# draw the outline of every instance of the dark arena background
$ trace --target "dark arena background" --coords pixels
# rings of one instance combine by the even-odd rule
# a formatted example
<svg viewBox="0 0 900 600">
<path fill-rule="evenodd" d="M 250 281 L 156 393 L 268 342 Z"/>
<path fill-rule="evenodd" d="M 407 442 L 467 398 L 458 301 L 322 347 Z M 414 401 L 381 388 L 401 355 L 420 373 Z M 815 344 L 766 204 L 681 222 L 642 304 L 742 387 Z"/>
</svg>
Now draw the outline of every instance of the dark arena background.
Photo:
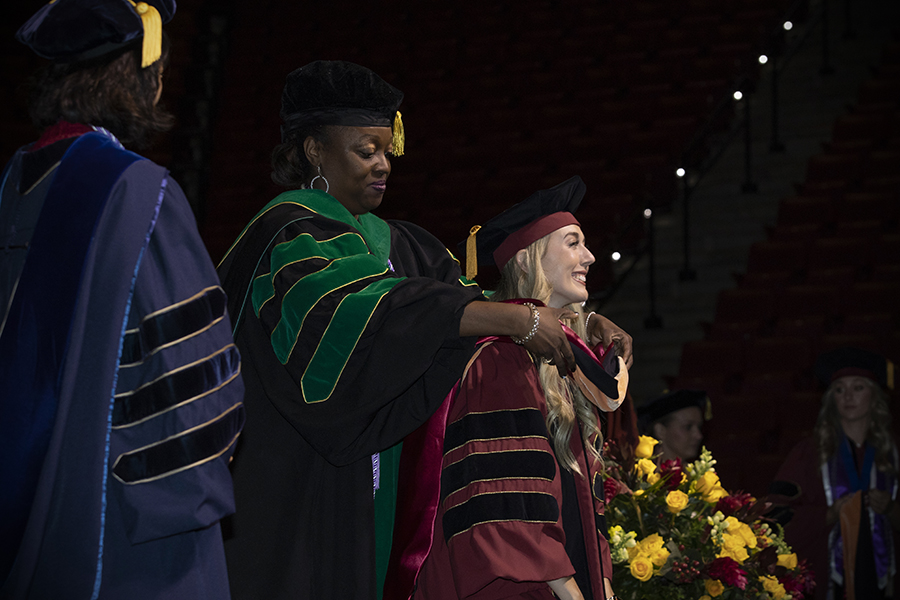
<svg viewBox="0 0 900 600">
<path fill-rule="evenodd" d="M 380 217 L 416 221 L 454 249 L 470 228 L 534 191 L 581 174 L 589 191 L 578 215 L 597 260 L 590 273 L 591 304 L 635 336 L 631 392 L 637 406 L 672 388 L 705 389 L 712 401 L 713 417 L 704 428 L 725 486 L 762 495 L 789 448 L 813 427 L 821 396 L 810 367 L 819 352 L 846 344 L 871 349 L 900 361 L 900 11 L 896 2 L 879 0 L 696 0 L 412 2 L 182 0 L 167 30 L 173 45 L 162 101 L 178 116 L 177 126 L 146 155 L 169 168 L 189 196 L 212 259 L 217 261 L 250 218 L 278 192 L 269 177 L 269 153 L 279 141 L 279 102 L 285 75 L 316 59 L 344 59 L 368 66 L 406 94 L 401 109 L 407 133 L 407 155 L 395 159 Z M 0 88 L 0 150 L 3 160 L 38 136 L 28 121 L 25 81 L 42 62 L 13 40 L 14 32 L 42 3 L 27 0 L 4 7 Z M 478 279 L 489 288 L 492 273 Z"/>
</svg>

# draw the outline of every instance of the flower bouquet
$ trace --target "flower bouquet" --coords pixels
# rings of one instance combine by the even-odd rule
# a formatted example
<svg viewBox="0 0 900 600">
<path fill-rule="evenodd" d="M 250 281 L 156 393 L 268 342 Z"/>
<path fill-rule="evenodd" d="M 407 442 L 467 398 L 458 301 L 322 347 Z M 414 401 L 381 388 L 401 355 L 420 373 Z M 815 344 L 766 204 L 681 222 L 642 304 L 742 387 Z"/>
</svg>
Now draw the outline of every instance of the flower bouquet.
<svg viewBox="0 0 900 600">
<path fill-rule="evenodd" d="M 683 467 L 679 459 L 657 463 L 652 455 L 656 439 L 641 435 L 633 467 L 626 466 L 614 443 L 607 444 L 605 451 L 607 466 L 605 484 L 610 547 L 614 564 L 613 587 L 622 600 L 654 599 L 667 600 L 730 600 L 734 599 L 797 600 L 810 594 L 815 581 L 804 560 L 800 562 L 785 541 L 781 527 L 761 517 L 767 505 L 744 493 L 729 494 L 722 486 L 714 470 L 715 460 L 705 447 L 699 459 Z"/>
</svg>

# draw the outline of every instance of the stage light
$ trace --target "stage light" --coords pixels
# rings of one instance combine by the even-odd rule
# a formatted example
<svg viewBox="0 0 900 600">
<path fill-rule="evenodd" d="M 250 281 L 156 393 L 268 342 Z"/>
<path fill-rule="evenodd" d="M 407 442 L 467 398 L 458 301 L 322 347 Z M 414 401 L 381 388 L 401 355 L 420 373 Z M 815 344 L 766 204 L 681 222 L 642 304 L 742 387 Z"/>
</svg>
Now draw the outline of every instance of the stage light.
<svg viewBox="0 0 900 600">
<path fill-rule="evenodd" d="M 786 31 L 790 31 L 793 27 L 793 25 L 791 21 L 785 21 L 783 25 L 783 26 Z"/>
<path fill-rule="evenodd" d="M 621 255 L 620 252 L 616 251 L 614 251 L 611 255 L 612 260 L 614 261 L 618 261 L 621 259 Z"/>
<path fill-rule="evenodd" d="M 676 171 L 676 174 L 679 178 L 684 177 L 685 173 L 686 173 L 684 168 L 679 167 Z"/>
<path fill-rule="evenodd" d="M 766 64 L 768 61 L 768 57 L 764 54 L 759 56 L 758 60 L 760 64 Z"/>
<path fill-rule="evenodd" d="M 740 101 L 743 97 L 743 95 L 741 91 L 739 90 L 734 92 L 733 96 L 736 101 Z"/>
<path fill-rule="evenodd" d="M 652 215 L 652 211 L 650 208 L 646 208 L 643 212 L 643 214 L 644 218 L 649 219 Z"/>
</svg>

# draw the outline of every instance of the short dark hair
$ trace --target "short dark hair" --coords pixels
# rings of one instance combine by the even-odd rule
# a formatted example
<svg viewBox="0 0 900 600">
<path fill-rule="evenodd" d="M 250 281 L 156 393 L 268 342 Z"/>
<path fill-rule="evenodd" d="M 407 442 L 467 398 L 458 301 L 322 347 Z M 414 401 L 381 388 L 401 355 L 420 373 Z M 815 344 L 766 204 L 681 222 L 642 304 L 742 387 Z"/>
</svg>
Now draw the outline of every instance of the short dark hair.
<svg viewBox="0 0 900 600">
<path fill-rule="evenodd" d="M 319 142 L 327 144 L 330 140 L 329 127 L 322 125 L 312 125 L 307 127 L 299 128 L 291 131 L 286 140 L 273 149 L 271 161 L 272 169 L 271 177 L 274 183 L 287 189 L 300 189 L 310 182 L 314 175 L 315 170 L 312 164 L 307 160 L 303 144 L 308 137 L 312 137 Z"/>
<path fill-rule="evenodd" d="M 29 110 L 33 125 L 41 131 L 61 120 L 107 128 L 126 146 L 135 149 L 145 148 L 155 135 L 169 130 L 174 123 L 174 117 L 156 102 L 160 81 L 160 75 L 169 58 L 169 41 L 164 32 L 162 43 L 162 54 L 159 60 L 145 68 L 141 67 L 141 39 L 120 51 L 89 60 L 73 63 L 54 62 L 38 72 L 32 80 Z"/>
</svg>

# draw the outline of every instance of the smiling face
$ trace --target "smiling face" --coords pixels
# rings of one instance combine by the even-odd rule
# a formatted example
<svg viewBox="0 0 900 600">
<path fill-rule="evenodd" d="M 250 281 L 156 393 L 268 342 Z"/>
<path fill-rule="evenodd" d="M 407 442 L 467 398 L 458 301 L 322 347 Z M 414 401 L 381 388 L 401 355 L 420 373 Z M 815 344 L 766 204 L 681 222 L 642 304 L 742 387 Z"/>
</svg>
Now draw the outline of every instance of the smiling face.
<svg viewBox="0 0 900 600">
<path fill-rule="evenodd" d="M 367 213 L 377 208 L 381 202 L 386 189 L 386 182 L 392 168 L 388 156 L 392 148 L 392 132 L 390 127 L 362 127 L 336 126 L 330 128 L 327 141 L 322 142 L 310 137 L 303 143 L 307 158 L 314 167 L 321 167 L 321 174 L 328 182 L 329 188 L 328 193 L 336 199 L 354 216 Z M 321 180 L 316 183 L 317 189 L 322 189 Z"/>
<path fill-rule="evenodd" d="M 838 378 L 832 383 L 835 407 L 842 422 L 846 424 L 868 419 L 873 405 L 873 390 L 864 377 L 850 375 Z"/>
<path fill-rule="evenodd" d="M 589 267 L 596 259 L 587 248 L 581 228 L 577 225 L 568 225 L 550 233 L 547 248 L 541 260 L 541 265 L 545 275 L 552 288 L 552 293 L 547 306 L 559 308 L 572 303 L 580 303 L 587 300 L 586 278 Z"/>
</svg>

